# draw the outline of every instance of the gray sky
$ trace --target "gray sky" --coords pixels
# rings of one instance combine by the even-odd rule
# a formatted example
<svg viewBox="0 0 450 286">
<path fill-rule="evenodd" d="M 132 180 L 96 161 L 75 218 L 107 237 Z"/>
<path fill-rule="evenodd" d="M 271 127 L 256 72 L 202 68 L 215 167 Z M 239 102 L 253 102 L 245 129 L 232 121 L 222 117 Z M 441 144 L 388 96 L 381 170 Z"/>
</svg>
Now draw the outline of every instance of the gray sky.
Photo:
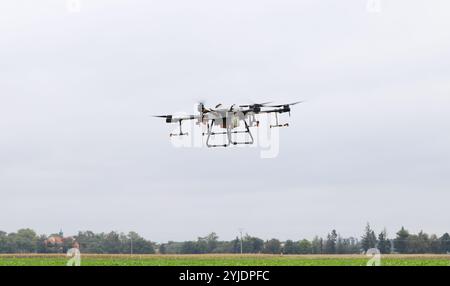
<svg viewBox="0 0 450 286">
<path fill-rule="evenodd" d="M 439 234 L 450 230 L 450 131 L 450 3 L 445 0 L 381 0 L 381 13 L 368 13 L 365 0 L 260 1 L 162 0 L 144 1 L 82 0 L 80 13 L 68 13 L 65 0 L 11 0 L 0 4 L 0 230 L 9 231 L 28 226 L 42 233 L 58 232 L 61 227 L 68 235 L 80 230 L 137 232 L 154 241 L 185 240 L 216 231 L 222 239 L 233 239 L 241 226 L 248 233 L 264 238 L 297 239 L 325 234 L 335 227 L 343 236 L 359 236 L 368 220 L 378 232 L 385 226 L 391 235 L 403 225 L 413 232 L 421 230 Z M 265 101 L 288 102 L 299 99 L 307 102 L 294 107 L 290 128 L 280 130 L 280 155 L 273 159 L 261 159 L 257 148 L 208 149 L 204 148 L 174 148 L 167 137 L 172 127 L 148 115 L 181 111 L 190 112 L 195 101 L 206 100 L 209 105 Z"/>
</svg>

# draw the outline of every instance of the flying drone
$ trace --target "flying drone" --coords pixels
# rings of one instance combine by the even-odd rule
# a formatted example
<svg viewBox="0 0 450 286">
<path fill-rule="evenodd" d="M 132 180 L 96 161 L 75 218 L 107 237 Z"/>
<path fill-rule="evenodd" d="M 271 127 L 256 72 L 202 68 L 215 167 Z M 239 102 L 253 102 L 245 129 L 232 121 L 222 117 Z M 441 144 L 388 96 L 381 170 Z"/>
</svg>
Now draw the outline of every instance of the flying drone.
<svg viewBox="0 0 450 286">
<path fill-rule="evenodd" d="M 157 115 L 153 117 L 165 118 L 166 123 L 179 123 L 179 133 L 171 133 L 169 137 L 176 136 L 186 136 L 190 134 L 182 131 L 182 121 L 197 120 L 197 126 L 202 124 L 206 127 L 206 131 L 201 134 L 207 137 L 206 143 L 207 147 L 227 147 L 231 145 L 248 144 L 253 144 L 254 140 L 250 128 L 253 127 L 259 127 L 260 123 L 257 117 L 261 114 L 273 114 L 275 118 L 275 124 L 269 128 L 288 127 L 289 123 L 279 123 L 279 114 L 286 113 L 290 114 L 292 106 L 302 102 L 302 100 L 294 103 L 274 105 L 270 105 L 270 102 L 242 105 L 233 104 L 228 108 L 224 108 L 221 103 L 212 108 L 206 108 L 203 103 L 198 103 L 198 110 L 199 114 L 195 115 L 190 115 L 177 117 L 172 115 Z M 218 135 L 226 136 L 225 144 L 211 144 L 209 139 Z M 237 139 L 233 138 L 232 134 L 249 134 L 249 140 L 237 141 Z M 242 122 L 243 122 L 245 130 L 238 130 Z M 215 129 L 219 128 L 221 131 L 215 131 Z"/>
</svg>

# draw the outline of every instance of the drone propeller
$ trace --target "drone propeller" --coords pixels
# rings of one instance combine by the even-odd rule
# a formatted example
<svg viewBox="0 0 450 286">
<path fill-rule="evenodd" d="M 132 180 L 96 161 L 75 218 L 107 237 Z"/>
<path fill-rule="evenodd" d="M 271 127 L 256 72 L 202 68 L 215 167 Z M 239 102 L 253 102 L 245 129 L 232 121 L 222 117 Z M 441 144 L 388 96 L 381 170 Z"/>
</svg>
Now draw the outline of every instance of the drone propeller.
<svg viewBox="0 0 450 286">
<path fill-rule="evenodd" d="M 274 108 L 281 107 L 295 105 L 301 103 L 305 101 L 299 101 L 297 102 L 287 104 L 271 105 L 266 105 L 266 107 L 276 107 Z"/>
<path fill-rule="evenodd" d="M 238 107 L 262 107 L 266 106 L 266 104 L 272 103 L 270 102 L 265 102 L 263 103 L 259 103 L 251 104 L 241 105 Z"/>
<path fill-rule="evenodd" d="M 171 123 L 174 122 L 173 119 L 173 115 L 154 115 L 151 117 L 161 118 L 165 118 L 167 123 Z"/>
</svg>

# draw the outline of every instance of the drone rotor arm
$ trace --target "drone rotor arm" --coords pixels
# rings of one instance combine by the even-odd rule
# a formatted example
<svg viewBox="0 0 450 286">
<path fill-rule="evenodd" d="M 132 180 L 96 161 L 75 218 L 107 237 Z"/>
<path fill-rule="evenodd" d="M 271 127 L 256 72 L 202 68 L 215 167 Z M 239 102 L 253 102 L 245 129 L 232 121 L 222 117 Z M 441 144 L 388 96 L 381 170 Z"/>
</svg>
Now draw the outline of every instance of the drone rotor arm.
<svg viewBox="0 0 450 286">
<path fill-rule="evenodd" d="M 172 115 L 156 115 L 152 117 L 161 118 L 165 118 L 167 123 L 176 123 L 182 121 L 189 120 L 193 120 L 201 118 L 201 116 L 197 115 L 191 115 L 176 117 Z"/>
</svg>

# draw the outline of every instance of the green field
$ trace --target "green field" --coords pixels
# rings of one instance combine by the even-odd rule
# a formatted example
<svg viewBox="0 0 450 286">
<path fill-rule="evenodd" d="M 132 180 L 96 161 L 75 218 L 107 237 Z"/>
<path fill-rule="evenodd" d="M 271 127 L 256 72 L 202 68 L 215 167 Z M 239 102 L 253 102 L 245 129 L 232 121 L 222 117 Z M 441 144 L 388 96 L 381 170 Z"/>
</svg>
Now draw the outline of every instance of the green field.
<svg viewBox="0 0 450 286">
<path fill-rule="evenodd" d="M 115 255 L 84 254 L 81 258 L 81 265 L 84 266 L 365 266 L 369 258 L 363 255 L 227 255 L 229 254 L 219 255 Z M 67 261 L 66 255 L 58 254 L 45 255 L 39 254 L 5 254 L 0 256 L 0 266 L 65 266 Z M 382 266 L 450 266 L 450 255 L 383 255 L 381 262 Z"/>
</svg>

